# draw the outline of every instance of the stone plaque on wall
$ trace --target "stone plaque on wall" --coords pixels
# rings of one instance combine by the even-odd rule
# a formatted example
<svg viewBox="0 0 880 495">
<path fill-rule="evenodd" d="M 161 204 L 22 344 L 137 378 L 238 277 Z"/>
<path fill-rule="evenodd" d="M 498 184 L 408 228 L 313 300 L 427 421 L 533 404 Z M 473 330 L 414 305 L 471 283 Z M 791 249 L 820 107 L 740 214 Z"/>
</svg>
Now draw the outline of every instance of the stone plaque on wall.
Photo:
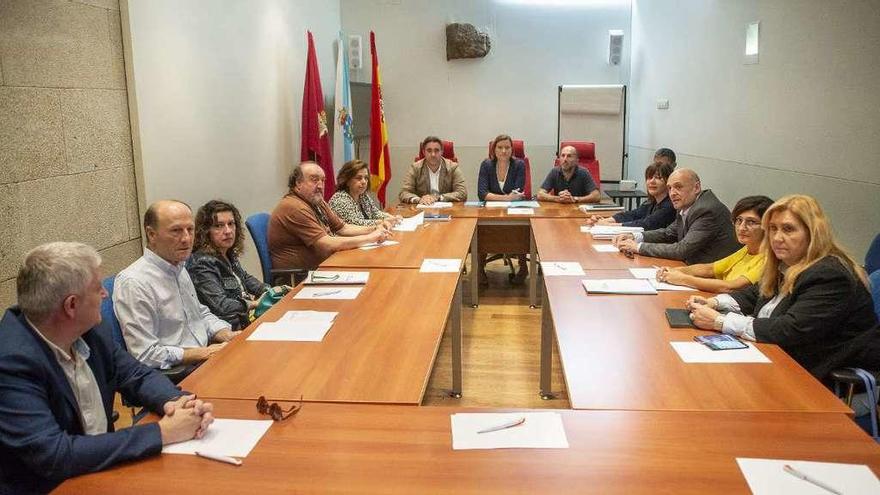
<svg viewBox="0 0 880 495">
<path fill-rule="evenodd" d="M 446 25 L 447 55 L 447 60 L 466 58 L 481 58 L 486 56 L 490 52 L 491 44 L 488 34 L 479 32 L 472 24 L 460 23 L 454 23 Z"/>
</svg>

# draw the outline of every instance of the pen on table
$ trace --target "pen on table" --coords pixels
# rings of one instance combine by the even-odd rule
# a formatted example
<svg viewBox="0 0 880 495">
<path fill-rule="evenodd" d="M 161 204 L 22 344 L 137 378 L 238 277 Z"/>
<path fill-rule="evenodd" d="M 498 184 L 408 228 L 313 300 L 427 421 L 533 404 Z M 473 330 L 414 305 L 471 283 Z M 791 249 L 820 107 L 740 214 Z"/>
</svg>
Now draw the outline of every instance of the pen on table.
<svg viewBox="0 0 880 495">
<path fill-rule="evenodd" d="M 787 464 L 783 466 L 783 470 L 787 473 L 812 484 L 829 492 L 838 495 L 842 495 L 842 493 L 823 482 L 812 477 L 798 470 Z"/>
<path fill-rule="evenodd" d="M 519 426 L 525 423 L 526 419 L 524 416 L 519 419 L 506 423 L 492 427 L 486 428 L 477 432 L 479 434 L 491 432 L 498 431 L 515 427 Z"/>
<path fill-rule="evenodd" d="M 342 292 L 341 289 L 340 290 L 336 290 L 321 292 L 315 292 L 314 295 L 317 296 L 326 296 L 338 294 Z"/>
<path fill-rule="evenodd" d="M 562 271 L 566 271 L 566 268 L 558 263 L 554 263 L 554 266 L 558 269 Z"/>
<path fill-rule="evenodd" d="M 200 451 L 196 451 L 195 454 L 196 456 L 230 464 L 237 466 L 242 466 L 242 461 L 238 459 L 232 457 L 214 454 Z"/>
</svg>

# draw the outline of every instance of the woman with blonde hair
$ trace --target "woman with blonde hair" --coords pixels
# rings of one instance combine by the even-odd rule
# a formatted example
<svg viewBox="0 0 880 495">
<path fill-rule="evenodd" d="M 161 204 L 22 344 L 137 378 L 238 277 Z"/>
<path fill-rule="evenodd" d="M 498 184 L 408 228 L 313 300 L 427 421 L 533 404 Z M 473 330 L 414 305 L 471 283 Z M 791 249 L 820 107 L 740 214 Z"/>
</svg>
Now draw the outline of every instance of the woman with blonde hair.
<svg viewBox="0 0 880 495">
<path fill-rule="evenodd" d="M 814 198 L 804 195 L 789 195 L 775 202 L 764 214 L 762 221 L 765 238 L 762 248 L 766 261 L 764 272 L 758 283 L 727 295 L 723 294 L 708 299 L 693 295 L 687 302 L 694 324 L 699 328 L 710 329 L 753 341 L 777 344 L 805 368 L 821 378 L 826 370 L 846 363 L 829 363 L 849 342 L 858 337 L 877 323 L 865 273 L 835 240 L 825 213 Z"/>
</svg>

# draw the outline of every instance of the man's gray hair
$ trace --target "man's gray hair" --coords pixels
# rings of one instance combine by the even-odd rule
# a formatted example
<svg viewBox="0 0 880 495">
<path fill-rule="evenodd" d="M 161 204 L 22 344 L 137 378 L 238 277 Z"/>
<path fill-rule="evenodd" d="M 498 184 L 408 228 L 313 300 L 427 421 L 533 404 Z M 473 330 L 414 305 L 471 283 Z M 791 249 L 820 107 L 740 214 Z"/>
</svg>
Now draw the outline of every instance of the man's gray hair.
<svg viewBox="0 0 880 495">
<path fill-rule="evenodd" d="M 17 276 L 17 291 L 18 305 L 25 316 L 34 321 L 43 321 L 57 309 L 69 294 L 82 294 L 92 279 L 94 272 L 101 264 L 101 256 L 93 247 L 77 242 L 52 242 L 38 246 L 27 253 Z"/>
</svg>

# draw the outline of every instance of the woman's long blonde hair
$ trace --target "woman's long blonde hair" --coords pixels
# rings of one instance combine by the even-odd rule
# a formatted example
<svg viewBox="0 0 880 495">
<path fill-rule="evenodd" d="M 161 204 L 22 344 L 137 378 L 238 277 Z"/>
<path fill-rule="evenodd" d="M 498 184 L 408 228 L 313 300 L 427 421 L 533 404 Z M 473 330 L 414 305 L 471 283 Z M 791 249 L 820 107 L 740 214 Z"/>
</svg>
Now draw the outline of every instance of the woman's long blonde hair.
<svg viewBox="0 0 880 495">
<path fill-rule="evenodd" d="M 821 207 L 815 199 L 809 196 L 795 194 L 781 198 L 768 208 L 762 219 L 762 225 L 765 235 L 761 248 L 765 255 L 766 263 L 760 283 L 760 294 L 767 299 L 773 297 L 778 293 L 786 296 L 790 294 L 799 275 L 818 261 L 829 255 L 835 257 L 855 276 L 867 287 L 868 283 L 865 272 L 851 256 L 834 239 L 829 221 Z M 805 227 L 809 236 L 807 253 L 799 262 L 787 268 L 781 287 L 779 285 L 779 262 L 771 247 L 771 233 L 769 227 L 770 221 L 774 215 L 786 211 L 791 212 Z"/>
</svg>

